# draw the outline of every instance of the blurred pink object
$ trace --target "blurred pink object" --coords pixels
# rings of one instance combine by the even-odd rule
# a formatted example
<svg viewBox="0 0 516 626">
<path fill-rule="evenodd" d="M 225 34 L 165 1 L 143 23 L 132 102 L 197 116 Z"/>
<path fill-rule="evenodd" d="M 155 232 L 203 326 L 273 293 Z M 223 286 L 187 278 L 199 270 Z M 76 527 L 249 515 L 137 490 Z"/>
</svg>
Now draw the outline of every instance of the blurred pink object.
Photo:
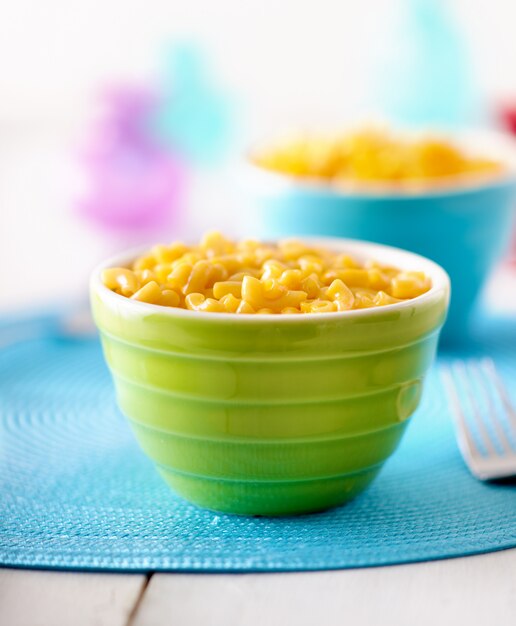
<svg viewBox="0 0 516 626">
<path fill-rule="evenodd" d="M 511 103 L 505 103 L 500 106 L 498 110 L 499 118 L 504 128 L 516 139 L 516 101 Z M 509 261 L 516 266 L 516 228 L 513 229 L 512 241 L 509 254 Z"/>
<path fill-rule="evenodd" d="M 130 240 L 135 243 L 144 241 L 156 233 L 168 234 L 180 221 L 181 206 L 185 187 L 185 168 L 175 154 L 159 145 L 147 130 L 149 116 L 155 103 L 154 95 L 147 91 L 130 88 L 111 90 L 106 97 L 108 108 L 107 115 L 95 130 L 84 156 L 87 172 L 87 197 L 81 202 L 80 211 L 88 220 L 118 239 Z"/>
</svg>

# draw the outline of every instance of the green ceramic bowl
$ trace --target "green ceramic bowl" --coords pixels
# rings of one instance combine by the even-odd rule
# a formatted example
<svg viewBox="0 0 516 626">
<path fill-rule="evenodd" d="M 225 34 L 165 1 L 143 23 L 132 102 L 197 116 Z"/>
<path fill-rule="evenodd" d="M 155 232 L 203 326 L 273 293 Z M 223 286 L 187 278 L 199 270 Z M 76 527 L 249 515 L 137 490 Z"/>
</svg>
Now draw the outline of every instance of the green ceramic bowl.
<svg viewBox="0 0 516 626">
<path fill-rule="evenodd" d="M 103 267 L 128 265 L 136 254 L 113 257 L 94 272 L 91 284 L 92 310 L 101 335 L 105 356 L 114 378 L 119 406 L 128 419 L 142 450 L 152 459 L 161 475 L 178 494 L 198 505 L 221 512 L 256 515 L 286 515 L 317 511 L 341 504 L 356 496 L 370 483 L 397 446 L 420 399 L 424 377 L 434 358 L 439 332 L 446 315 L 449 298 L 449 276 L 436 264 L 415 254 L 375 244 L 339 239 L 306 239 L 310 243 L 346 251 L 358 258 L 373 259 L 402 268 L 423 271 L 433 279 L 432 290 L 413 300 L 384 307 L 339 313 L 271 316 L 199 313 L 136 302 L 109 291 L 99 280 Z"/>
</svg>

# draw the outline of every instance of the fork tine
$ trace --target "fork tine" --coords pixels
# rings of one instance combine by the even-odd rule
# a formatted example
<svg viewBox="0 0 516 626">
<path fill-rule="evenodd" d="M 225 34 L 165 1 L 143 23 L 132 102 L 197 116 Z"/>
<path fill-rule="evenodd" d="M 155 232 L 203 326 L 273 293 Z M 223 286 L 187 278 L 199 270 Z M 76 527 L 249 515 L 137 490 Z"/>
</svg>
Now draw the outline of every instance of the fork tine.
<svg viewBox="0 0 516 626">
<path fill-rule="evenodd" d="M 479 437 L 483 444 L 488 455 L 494 455 L 498 454 L 480 412 L 475 396 L 474 390 L 469 379 L 465 365 L 462 361 L 456 361 L 454 364 L 454 369 L 461 381 L 463 387 L 467 393 L 472 409 L 473 416 L 478 430 Z"/>
<path fill-rule="evenodd" d="M 482 365 L 486 374 L 497 390 L 508 415 L 508 427 L 515 438 L 516 436 L 516 411 L 511 403 L 506 389 L 497 371 L 494 363 L 491 358 L 485 357 L 487 358 L 482 359 Z"/>
<path fill-rule="evenodd" d="M 508 454 L 512 453 L 511 445 L 498 416 L 498 412 L 489 389 L 488 382 L 483 374 L 483 368 L 475 361 L 469 362 L 469 368 L 476 381 L 478 387 L 481 391 L 488 408 L 488 413 L 487 418 L 494 430 L 499 444 L 502 450 L 503 454 Z M 479 411 L 480 420 L 482 418 Z"/>
<path fill-rule="evenodd" d="M 441 376 L 452 405 L 452 416 L 454 420 L 457 439 L 460 450 L 465 458 L 473 458 L 481 454 L 480 453 L 471 435 L 470 431 L 456 388 L 450 368 L 443 365 L 440 369 Z"/>
</svg>

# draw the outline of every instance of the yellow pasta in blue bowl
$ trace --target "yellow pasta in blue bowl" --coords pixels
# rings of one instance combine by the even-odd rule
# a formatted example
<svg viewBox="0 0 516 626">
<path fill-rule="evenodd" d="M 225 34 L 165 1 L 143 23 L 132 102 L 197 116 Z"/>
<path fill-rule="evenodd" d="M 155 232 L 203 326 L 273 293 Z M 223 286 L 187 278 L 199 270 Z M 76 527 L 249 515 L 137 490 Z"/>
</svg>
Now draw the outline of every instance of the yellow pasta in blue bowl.
<svg viewBox="0 0 516 626">
<path fill-rule="evenodd" d="M 296 141 L 264 143 L 247 154 L 244 172 L 250 210 L 248 218 L 259 237 L 310 236 L 346 237 L 372 241 L 413 251 L 437 262 L 450 274 L 454 289 L 450 311 L 443 335 L 448 342 L 468 342 L 471 313 L 490 271 L 508 243 L 516 205 L 516 143 L 510 138 L 493 132 L 466 131 L 462 132 L 381 133 L 374 132 L 323 138 L 308 136 Z"/>
</svg>

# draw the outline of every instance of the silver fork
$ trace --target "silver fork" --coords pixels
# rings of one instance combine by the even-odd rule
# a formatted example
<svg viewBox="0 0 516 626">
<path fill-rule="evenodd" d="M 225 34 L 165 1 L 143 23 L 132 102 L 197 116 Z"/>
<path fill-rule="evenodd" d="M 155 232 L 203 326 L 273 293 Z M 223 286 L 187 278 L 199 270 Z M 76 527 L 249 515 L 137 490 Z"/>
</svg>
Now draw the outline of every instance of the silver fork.
<svg viewBox="0 0 516 626">
<path fill-rule="evenodd" d="M 454 422 L 459 448 L 466 463 L 474 475 L 481 480 L 487 480 L 516 476 L 516 430 L 516 412 L 509 399 L 508 393 L 497 372 L 493 361 L 489 357 L 478 360 L 454 361 L 450 366 L 441 366 L 441 374 L 451 403 Z M 459 388 L 463 391 L 462 400 Z"/>
</svg>

